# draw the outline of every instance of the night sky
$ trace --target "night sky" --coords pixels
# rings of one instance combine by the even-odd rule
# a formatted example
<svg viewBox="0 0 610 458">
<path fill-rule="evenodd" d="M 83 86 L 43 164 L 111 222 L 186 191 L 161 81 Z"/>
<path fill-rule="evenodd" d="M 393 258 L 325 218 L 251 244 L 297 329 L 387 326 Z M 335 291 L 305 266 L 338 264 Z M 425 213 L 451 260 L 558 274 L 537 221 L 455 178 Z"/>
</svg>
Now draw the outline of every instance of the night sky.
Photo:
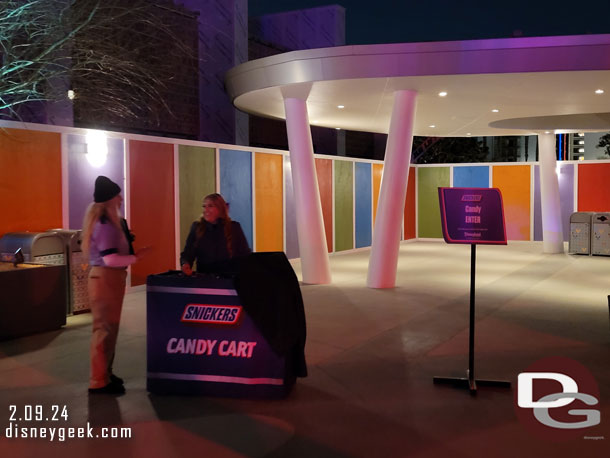
<svg viewBox="0 0 610 458">
<path fill-rule="evenodd" d="M 504 2 L 493 0 L 446 0 L 440 1 L 408 0 L 249 0 L 249 15 L 253 16 L 334 4 L 342 5 L 346 10 L 346 44 L 358 44 L 458 40 L 519 36 L 538 36 L 610 33 L 610 0 L 577 0 L 573 1 L 559 0 L 512 0 Z"/>
</svg>

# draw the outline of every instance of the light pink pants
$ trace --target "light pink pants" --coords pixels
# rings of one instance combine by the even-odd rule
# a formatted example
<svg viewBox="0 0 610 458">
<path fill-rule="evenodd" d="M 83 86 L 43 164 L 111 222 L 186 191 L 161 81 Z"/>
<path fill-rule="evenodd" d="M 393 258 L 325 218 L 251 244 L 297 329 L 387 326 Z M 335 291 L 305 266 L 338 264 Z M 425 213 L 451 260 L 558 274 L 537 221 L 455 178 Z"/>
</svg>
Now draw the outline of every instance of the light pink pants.
<svg viewBox="0 0 610 458">
<path fill-rule="evenodd" d="M 110 381 L 110 377 L 118 333 L 126 280 L 126 270 L 106 267 L 97 267 L 93 266 L 90 272 L 88 280 L 88 287 L 91 311 L 93 316 L 93 329 L 90 350 L 90 388 L 100 388 L 106 386 Z"/>
</svg>

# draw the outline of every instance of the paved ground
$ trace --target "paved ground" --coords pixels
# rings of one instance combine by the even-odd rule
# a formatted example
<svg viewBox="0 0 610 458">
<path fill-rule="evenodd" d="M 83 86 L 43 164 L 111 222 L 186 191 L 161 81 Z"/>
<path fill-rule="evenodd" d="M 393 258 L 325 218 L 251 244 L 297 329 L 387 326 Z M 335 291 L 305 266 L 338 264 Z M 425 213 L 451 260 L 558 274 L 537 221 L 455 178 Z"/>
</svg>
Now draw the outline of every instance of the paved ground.
<svg viewBox="0 0 610 458">
<path fill-rule="evenodd" d="M 375 290 L 364 287 L 369 250 L 330 257 L 334 284 L 321 286 L 302 286 L 308 324 L 307 354 L 310 376 L 299 380 L 287 399 L 272 401 L 150 395 L 145 389 L 145 292 L 132 292 L 126 296 L 115 371 L 126 380 L 127 394 L 117 398 L 103 396 L 89 397 L 87 391 L 90 314 L 70 317 L 65 329 L 0 343 L 0 457 L 174 457 L 191 456 L 214 457 L 342 457 L 608 457 L 610 448 L 610 336 L 608 303 L 610 258 L 563 255 L 541 255 L 540 243 L 512 243 L 507 247 L 478 247 L 477 268 L 476 372 L 478 377 L 510 380 L 513 389 L 480 388 L 476 397 L 466 391 L 432 384 L 433 375 L 464 375 L 468 362 L 468 307 L 470 247 L 426 241 L 402 244 L 396 289 Z M 527 424 L 517 416 L 514 399 L 518 374 L 539 359 L 553 356 L 572 358 L 590 370 L 599 388 L 601 419 L 600 425 L 577 431 L 574 438 L 560 442 L 540 438 L 535 419 Z M 10 439 L 6 436 L 12 404 L 25 415 L 26 405 L 42 405 L 47 413 L 53 405 L 66 406 L 68 421 L 33 423 L 16 422 L 19 426 L 80 427 L 90 423 L 98 434 L 102 427 L 130 427 L 131 439 Z M 558 436 L 565 439 L 575 432 L 566 430 Z M 564 421 L 584 419 L 563 414 Z"/>
</svg>

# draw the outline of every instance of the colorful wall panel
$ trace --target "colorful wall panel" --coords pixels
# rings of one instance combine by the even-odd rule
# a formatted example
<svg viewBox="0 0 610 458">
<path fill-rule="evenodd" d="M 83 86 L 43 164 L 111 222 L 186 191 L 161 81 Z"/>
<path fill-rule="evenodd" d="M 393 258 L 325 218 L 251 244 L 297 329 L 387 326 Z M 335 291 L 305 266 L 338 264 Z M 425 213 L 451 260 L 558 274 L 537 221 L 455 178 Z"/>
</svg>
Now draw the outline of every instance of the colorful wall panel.
<svg viewBox="0 0 610 458">
<path fill-rule="evenodd" d="M 131 267 L 131 285 L 135 286 L 145 284 L 147 275 L 167 271 L 176 267 L 175 233 L 175 222 L 176 212 L 174 206 L 174 171 L 173 144 L 168 144 L 129 140 L 129 172 L 130 214 L 128 219 L 132 232 L 136 235 L 135 247 L 151 246 L 151 250 L 149 254 Z"/>
<path fill-rule="evenodd" d="M 253 241 L 252 200 L 252 154 L 247 151 L 221 149 L 219 154 L 220 168 L 220 192 L 230 205 L 230 215 L 232 219 L 238 221 L 241 225 L 249 245 L 254 250 Z"/>
<path fill-rule="evenodd" d="M 489 166 L 453 166 L 453 187 L 476 187 L 489 188 Z"/>
<path fill-rule="evenodd" d="M 382 177 L 383 171 L 383 164 L 374 163 L 372 164 L 373 176 L 373 221 L 375 220 L 376 216 Z"/>
<path fill-rule="evenodd" d="M 438 187 L 448 187 L 450 184 L 450 167 L 422 167 L 417 169 L 418 209 L 418 237 L 423 238 L 442 238 L 442 233 L 438 195 Z"/>
<path fill-rule="evenodd" d="M 372 240 L 372 169 L 370 163 L 355 162 L 355 248 L 371 246 Z"/>
<path fill-rule="evenodd" d="M 335 251 L 349 250 L 354 248 L 353 233 L 353 208 L 353 162 L 349 161 L 335 160 L 334 166 L 335 204 Z"/>
<path fill-rule="evenodd" d="M 216 169 L 215 148 L 179 145 L 178 149 L 179 159 L 179 168 L 178 172 L 179 182 L 179 197 L 180 207 L 179 212 L 180 234 L 180 251 L 184 248 L 187 236 L 194 221 L 200 219 L 202 212 L 202 201 L 205 196 L 215 192 L 216 188 Z"/>
<path fill-rule="evenodd" d="M 493 166 L 492 172 L 493 176 L 492 187 L 496 187 L 500 189 L 503 201 L 507 234 L 508 240 L 530 240 L 530 165 L 511 165 L 509 166 Z"/>
<path fill-rule="evenodd" d="M 610 188 L 609 184 L 610 172 L 610 163 L 604 163 L 584 164 L 578 163 L 578 211 L 584 211 L 605 212 L 610 211 Z"/>
<path fill-rule="evenodd" d="M 95 179 L 100 175 L 106 176 L 118 184 L 124 191 L 125 187 L 124 154 L 124 140 L 119 138 L 110 138 L 106 140 L 108 152 L 106 162 L 99 167 L 92 166 L 87 158 L 87 147 L 85 135 L 78 135 L 68 134 L 67 138 L 68 156 L 68 184 L 69 206 L 69 229 L 82 229 L 82 224 L 87 207 L 93 200 L 93 195 Z"/>
<path fill-rule="evenodd" d="M 332 173 L 333 161 L 329 159 L 315 159 L 316 171 L 320 195 L 327 245 L 329 253 L 333 251 L 333 217 L 332 198 L 333 178 Z"/>
<path fill-rule="evenodd" d="M 414 167 L 410 167 L 409 171 L 404 214 L 404 239 L 406 240 L 416 238 L 416 182 L 415 169 Z"/>
<path fill-rule="evenodd" d="M 562 227 L 564 241 L 568 241 L 570 233 L 570 216 L 574 211 L 574 164 L 558 162 L 559 172 L 558 176 L 560 199 Z M 541 194 L 540 187 L 539 166 L 535 164 L 534 169 L 534 240 L 539 241 L 543 240 L 543 232 L 541 208 Z"/>
<path fill-rule="evenodd" d="M 296 213 L 294 205 L 294 192 L 293 188 L 291 166 L 289 156 L 284 156 L 285 203 L 285 229 L 286 245 L 285 249 L 286 255 L 289 259 L 299 258 L 299 252 L 296 219 Z"/>
<path fill-rule="evenodd" d="M 45 231 L 49 229 L 62 227 L 62 177 L 61 154 L 61 137 L 59 133 L 54 133 L 14 129 L 1 129 L 0 134 L 0 216 L 0 236 L 8 232 L 25 231 Z"/>
<path fill-rule="evenodd" d="M 283 156 L 278 154 L 255 153 L 255 197 L 256 203 L 255 207 L 256 213 L 256 251 L 283 251 Z"/>
</svg>

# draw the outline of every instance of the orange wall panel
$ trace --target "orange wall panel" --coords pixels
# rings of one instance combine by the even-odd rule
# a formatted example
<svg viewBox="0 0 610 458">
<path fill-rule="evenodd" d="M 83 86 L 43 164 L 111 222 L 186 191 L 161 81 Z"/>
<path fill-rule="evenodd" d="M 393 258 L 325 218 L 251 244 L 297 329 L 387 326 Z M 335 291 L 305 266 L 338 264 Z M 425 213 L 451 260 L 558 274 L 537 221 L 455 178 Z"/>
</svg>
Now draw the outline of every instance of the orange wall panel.
<svg viewBox="0 0 610 458">
<path fill-rule="evenodd" d="M 585 211 L 606 212 L 610 211 L 610 188 L 607 181 L 610 177 L 610 163 L 582 164 L 578 163 L 578 211 Z"/>
<path fill-rule="evenodd" d="M 140 247 L 151 246 L 151 250 L 146 257 L 132 266 L 131 275 L 131 286 L 137 286 L 145 283 L 147 275 L 166 271 L 176 268 L 175 238 L 174 177 L 173 145 L 149 142 L 129 140 L 129 171 L 130 211 L 129 219 L 130 227 L 136 238 L 134 243 L 136 250 Z"/>
<path fill-rule="evenodd" d="M 493 187 L 499 188 L 502 194 L 507 234 L 508 240 L 530 240 L 530 188 L 531 182 L 529 165 L 509 166 L 493 166 Z"/>
<path fill-rule="evenodd" d="M 54 133 L 15 129 L 2 129 L 0 133 L 0 216 L 0 236 L 8 232 L 25 231 L 37 232 L 62 227 L 62 177 L 61 154 L 61 137 L 59 133 Z"/>
<path fill-rule="evenodd" d="M 375 221 L 378 203 L 382 176 L 383 170 L 383 164 L 372 164 L 373 178 L 373 222 Z"/>
<path fill-rule="evenodd" d="M 276 154 L 255 153 L 255 182 L 256 236 L 256 251 L 283 251 L 283 156 Z"/>
<path fill-rule="evenodd" d="M 410 166 L 409 170 L 408 181 L 405 204 L 404 215 L 404 240 L 416 238 L 416 205 L 415 168 Z"/>
<path fill-rule="evenodd" d="M 333 200 L 332 191 L 333 182 L 332 171 L 332 159 L 315 159 L 317 177 L 319 189 L 323 215 L 327 245 L 329 253 L 333 251 L 333 226 L 332 205 Z"/>
</svg>

